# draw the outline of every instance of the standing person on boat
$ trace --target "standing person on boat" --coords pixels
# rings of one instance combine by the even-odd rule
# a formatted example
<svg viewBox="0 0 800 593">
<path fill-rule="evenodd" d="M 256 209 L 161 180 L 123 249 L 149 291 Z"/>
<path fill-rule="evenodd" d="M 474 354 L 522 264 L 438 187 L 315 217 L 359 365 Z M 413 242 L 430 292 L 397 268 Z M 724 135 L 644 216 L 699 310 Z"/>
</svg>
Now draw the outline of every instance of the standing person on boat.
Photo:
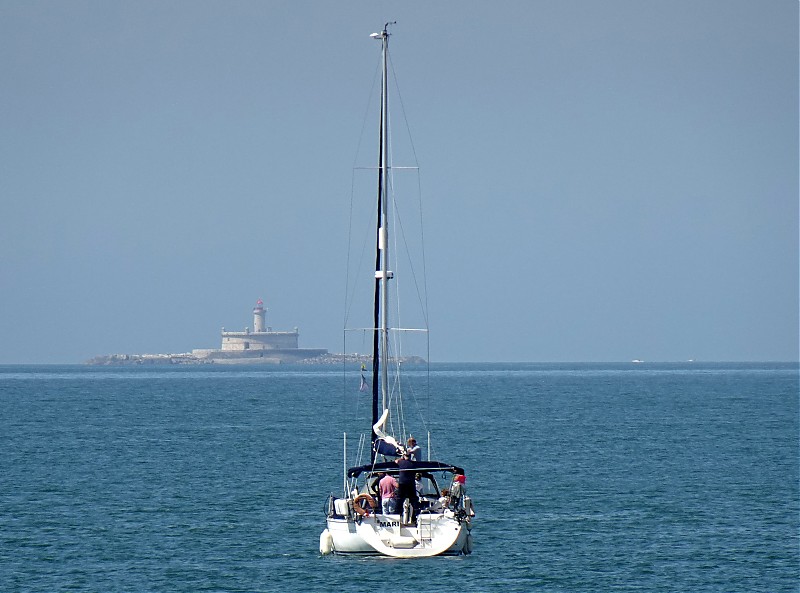
<svg viewBox="0 0 800 593">
<path fill-rule="evenodd" d="M 407 445 L 406 450 L 408 454 L 411 461 L 419 461 L 421 456 L 421 449 L 416 440 L 412 435 L 407 441 Z"/>
<path fill-rule="evenodd" d="M 394 477 L 385 472 L 384 471 L 383 476 L 379 482 L 379 487 L 382 509 L 383 514 L 391 514 L 396 513 L 396 504 L 395 493 L 398 487 L 398 483 Z"/>
<path fill-rule="evenodd" d="M 453 508 L 458 508 L 462 505 L 463 498 L 466 494 L 466 476 L 462 473 L 458 471 L 454 474 L 450 490 L 450 498 Z"/>
<path fill-rule="evenodd" d="M 406 499 L 409 500 L 415 516 L 419 509 L 419 500 L 416 493 L 415 476 L 415 464 L 411 461 L 406 453 L 396 461 L 400 470 L 398 478 L 398 497 L 396 502 L 398 506 L 398 510 L 402 509 Z"/>
</svg>

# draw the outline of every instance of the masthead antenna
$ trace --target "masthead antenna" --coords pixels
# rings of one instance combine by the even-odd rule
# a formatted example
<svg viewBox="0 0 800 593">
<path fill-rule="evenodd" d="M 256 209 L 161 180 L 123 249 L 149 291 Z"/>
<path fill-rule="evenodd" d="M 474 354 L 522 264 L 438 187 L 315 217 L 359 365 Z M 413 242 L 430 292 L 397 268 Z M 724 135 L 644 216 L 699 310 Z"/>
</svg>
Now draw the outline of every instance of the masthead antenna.
<svg viewBox="0 0 800 593">
<path fill-rule="evenodd" d="M 396 21 L 394 21 L 385 23 L 384 27 L 381 33 L 372 33 L 369 37 L 376 39 L 386 39 L 389 35 L 388 30 L 388 26 L 396 24 Z"/>
</svg>

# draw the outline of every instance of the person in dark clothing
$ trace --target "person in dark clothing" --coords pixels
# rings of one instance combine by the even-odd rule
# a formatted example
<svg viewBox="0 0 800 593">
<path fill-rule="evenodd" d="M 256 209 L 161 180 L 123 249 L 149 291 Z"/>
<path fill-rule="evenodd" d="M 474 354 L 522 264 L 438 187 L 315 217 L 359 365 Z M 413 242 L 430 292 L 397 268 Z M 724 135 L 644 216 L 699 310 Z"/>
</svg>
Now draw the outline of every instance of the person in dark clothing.
<svg viewBox="0 0 800 593">
<path fill-rule="evenodd" d="M 415 463 L 410 460 L 406 454 L 397 459 L 397 463 L 399 468 L 398 485 L 398 511 L 402 514 L 403 505 L 405 500 L 409 499 L 413 509 L 413 515 L 416 516 L 419 510 L 419 501 L 416 490 L 415 483 Z"/>
</svg>

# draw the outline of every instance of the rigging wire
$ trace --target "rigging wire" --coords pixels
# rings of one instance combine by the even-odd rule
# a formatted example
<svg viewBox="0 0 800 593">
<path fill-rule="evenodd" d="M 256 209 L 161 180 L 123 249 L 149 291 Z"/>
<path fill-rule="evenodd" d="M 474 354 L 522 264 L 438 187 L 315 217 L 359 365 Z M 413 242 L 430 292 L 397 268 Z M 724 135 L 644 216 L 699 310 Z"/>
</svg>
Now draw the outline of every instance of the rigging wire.
<svg viewBox="0 0 800 593">
<path fill-rule="evenodd" d="M 395 270 L 400 266 L 401 252 L 405 257 L 402 262 L 408 266 L 424 322 L 426 362 L 424 389 L 427 399 L 427 411 L 421 408 L 414 381 L 401 380 L 400 367 L 404 348 L 400 331 L 393 331 L 386 356 L 395 368 L 386 390 L 388 399 L 386 404 L 392 409 L 389 426 L 392 434 L 402 434 L 403 444 L 408 436 L 406 432 L 404 393 L 410 396 L 422 421 L 425 431 L 430 435 L 431 393 L 429 315 L 429 305 L 423 219 L 421 176 L 418 167 L 391 167 L 393 151 L 391 115 L 387 113 L 389 174 L 387 181 L 392 206 L 393 236 L 393 254 Z M 350 322 L 358 288 L 363 286 L 358 283 L 369 249 L 371 233 L 365 232 L 358 255 L 358 264 L 354 270 L 352 266 L 355 255 L 353 230 L 354 215 L 358 210 L 355 205 L 356 170 L 368 167 L 355 167 L 360 152 L 369 114 L 369 108 L 375 93 L 380 68 L 376 68 L 359 139 L 351 179 L 350 211 L 348 235 L 345 299 L 343 353 L 347 352 L 347 327 Z M 417 170 L 417 192 L 419 211 L 419 241 L 422 268 L 421 275 L 413 259 L 408 235 L 404 227 L 396 194 L 395 169 L 407 169 Z M 394 85 L 395 95 L 398 99 L 415 165 L 419 163 L 393 62 L 389 56 Z M 387 313 L 397 319 L 390 327 L 401 328 L 400 320 L 401 274 L 397 274 L 392 282 L 393 306 Z M 343 388 L 347 393 L 347 363 L 346 358 L 343 362 Z M 361 397 L 356 397 L 356 417 L 361 410 Z M 369 209 L 373 228 L 377 215 L 373 209 Z M 362 330 L 362 353 L 367 334 L 368 330 Z M 363 441 L 359 444 L 359 465 L 364 446 Z M 401 243 L 404 248 L 404 253 L 399 248 Z M 433 450 L 429 441 L 428 448 Z"/>
<path fill-rule="evenodd" d="M 426 430 L 430 430 L 427 426 L 431 411 L 430 366 L 430 344 L 429 295 L 427 279 L 427 268 L 424 229 L 423 218 L 423 203 L 421 177 L 421 173 L 418 166 L 419 162 L 402 96 L 393 61 L 390 56 L 389 62 L 394 80 L 394 86 L 400 105 L 401 111 L 413 157 L 413 161 L 417 168 L 419 225 L 422 268 L 422 295 L 420 291 L 415 269 L 412 261 L 410 266 L 418 297 L 420 302 L 425 323 L 426 335 L 426 404 L 427 412 L 423 417 L 423 422 L 426 426 Z M 397 220 L 402 232 L 402 224 L 398 213 Z M 406 236 L 403 230 L 403 240 L 406 241 Z M 411 252 L 406 242 L 407 253 Z"/>
<path fill-rule="evenodd" d="M 413 156 L 414 168 L 417 172 L 417 189 L 419 217 L 420 247 L 422 266 L 422 290 L 420 290 L 413 261 L 409 260 L 410 265 L 425 322 L 426 330 L 429 326 L 429 318 L 427 280 L 427 269 L 425 251 L 423 215 L 423 205 L 421 179 L 421 174 L 414 142 L 403 101 L 393 62 L 389 59 L 394 81 L 394 87 L 399 101 L 409 143 Z M 406 253 L 410 253 L 406 235 L 403 230 L 396 201 L 393 194 L 393 201 L 398 222 L 406 249 Z"/>
<path fill-rule="evenodd" d="M 363 265 L 364 255 L 367 249 L 368 233 L 364 235 L 359 255 L 358 263 L 354 271 L 352 267 L 353 261 L 353 232 L 356 177 L 357 164 L 361 151 L 370 110 L 382 65 L 378 62 L 374 71 L 372 82 L 363 113 L 361 129 L 358 139 L 354 157 L 351 178 L 345 272 L 344 308 L 343 317 L 343 341 L 342 380 L 343 398 L 349 393 L 347 366 L 347 329 L 355 297 L 355 293 L 358 283 L 351 279 L 353 274 L 358 278 Z M 361 432 L 356 461 L 360 465 L 363 453 L 365 435 Z M 354 417 L 358 418 L 362 407 L 362 397 L 355 397 Z M 362 335 L 362 348 L 364 339 Z M 355 480 L 351 485 L 355 485 Z"/>
<path fill-rule="evenodd" d="M 352 304 L 352 296 L 350 293 L 350 271 L 352 239 L 353 214 L 354 210 L 355 178 L 355 172 L 358 168 L 357 165 L 364 137 L 370 110 L 379 77 L 380 68 L 380 63 L 378 63 L 373 74 L 372 84 L 364 110 L 362 120 L 362 124 L 355 153 L 351 175 L 350 209 L 349 214 L 348 237 L 346 268 L 345 295 L 345 310 L 343 327 L 347 327 L 350 311 Z M 361 268 L 362 259 L 359 259 L 359 265 L 356 270 L 357 273 Z M 364 248 L 362 245 L 362 258 Z M 366 245 L 366 237 L 364 242 Z"/>
</svg>

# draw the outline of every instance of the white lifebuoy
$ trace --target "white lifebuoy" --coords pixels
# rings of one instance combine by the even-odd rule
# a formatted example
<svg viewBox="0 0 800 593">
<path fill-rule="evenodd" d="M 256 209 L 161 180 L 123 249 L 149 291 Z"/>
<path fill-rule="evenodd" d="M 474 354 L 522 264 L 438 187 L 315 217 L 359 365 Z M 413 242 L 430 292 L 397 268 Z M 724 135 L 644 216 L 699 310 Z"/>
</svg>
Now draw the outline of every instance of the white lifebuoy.
<svg viewBox="0 0 800 593">
<path fill-rule="evenodd" d="M 333 539 L 328 529 L 324 529 L 320 536 L 320 553 L 323 555 L 327 555 L 333 552 Z"/>
<path fill-rule="evenodd" d="M 370 514 L 369 510 L 362 507 L 360 503 L 365 500 L 373 510 L 373 511 L 377 509 L 377 502 L 370 494 L 366 493 L 361 493 L 354 498 L 353 503 L 354 509 L 359 515 L 364 516 L 369 516 Z"/>
</svg>

